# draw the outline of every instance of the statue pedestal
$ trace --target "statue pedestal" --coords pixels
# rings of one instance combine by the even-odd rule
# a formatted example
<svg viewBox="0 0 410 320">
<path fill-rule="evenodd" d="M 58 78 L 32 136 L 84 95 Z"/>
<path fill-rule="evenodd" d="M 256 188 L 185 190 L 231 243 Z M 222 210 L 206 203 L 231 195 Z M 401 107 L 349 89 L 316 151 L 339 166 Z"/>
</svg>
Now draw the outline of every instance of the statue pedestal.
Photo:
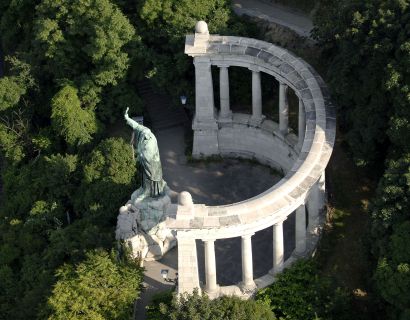
<svg viewBox="0 0 410 320">
<path fill-rule="evenodd" d="M 176 246 L 176 232 L 172 231 L 165 226 L 166 211 L 171 202 L 170 196 L 166 192 L 164 195 L 154 198 L 147 197 L 142 199 L 140 198 L 128 201 L 126 205 L 120 208 L 120 212 L 117 219 L 116 239 L 124 242 L 130 247 L 132 256 L 143 261 L 149 261 L 161 259 L 165 253 Z"/>
</svg>

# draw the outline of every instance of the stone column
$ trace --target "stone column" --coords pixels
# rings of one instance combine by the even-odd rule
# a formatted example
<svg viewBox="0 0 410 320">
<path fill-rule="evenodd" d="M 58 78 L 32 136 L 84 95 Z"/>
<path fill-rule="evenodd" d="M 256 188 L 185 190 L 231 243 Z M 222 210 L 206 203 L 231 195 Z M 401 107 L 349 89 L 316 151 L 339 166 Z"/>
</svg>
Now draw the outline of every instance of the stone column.
<svg viewBox="0 0 410 320">
<path fill-rule="evenodd" d="M 187 293 L 192 293 L 195 288 L 201 291 L 199 283 L 199 278 L 197 260 L 197 252 L 195 239 L 191 235 L 186 232 L 182 231 L 178 231 L 177 234 L 178 256 L 178 294 Z"/>
<path fill-rule="evenodd" d="M 317 220 L 319 215 L 319 197 L 318 186 L 317 181 L 311 188 L 309 193 L 307 205 L 308 205 L 308 219 L 309 229 L 311 229 Z"/>
<path fill-rule="evenodd" d="M 256 288 L 256 286 L 253 279 L 253 262 L 252 251 L 251 236 L 253 235 L 245 235 L 241 237 L 242 241 L 242 247 L 241 245 L 242 251 L 242 285 L 245 290 L 251 290 L 255 288 Z"/>
<path fill-rule="evenodd" d="M 305 111 L 303 102 L 301 98 L 299 98 L 299 104 L 298 123 L 298 148 L 301 149 L 302 147 L 305 135 L 306 124 Z"/>
<path fill-rule="evenodd" d="M 228 67 L 226 66 L 219 66 L 220 70 L 220 113 L 219 117 L 220 116 L 219 120 L 230 120 L 232 117 L 232 113 L 230 109 L 230 101 L 229 84 L 229 80 Z"/>
<path fill-rule="evenodd" d="M 326 203 L 326 198 L 325 179 L 325 171 L 323 171 L 318 181 L 318 192 L 319 200 L 318 198 L 319 204 L 319 209 L 321 210 L 325 207 Z"/>
<path fill-rule="evenodd" d="M 296 209 L 295 238 L 296 247 L 295 248 L 295 252 L 300 254 L 305 252 L 306 250 L 306 213 L 305 206 L 304 204 L 302 205 Z"/>
<path fill-rule="evenodd" d="M 278 223 L 273 226 L 273 268 L 270 272 L 270 273 L 275 274 L 281 271 L 282 271 L 283 267 L 284 259 L 284 246 L 283 225 L 283 221 Z"/>
<path fill-rule="evenodd" d="M 325 205 L 325 173 L 323 172 L 316 183 L 312 187 L 309 194 L 308 201 L 309 224 L 309 230 L 313 227 Z"/>
<path fill-rule="evenodd" d="M 287 95 L 288 86 L 284 83 L 280 83 L 279 90 L 279 129 L 280 133 L 284 136 L 289 133 L 288 124 L 289 120 L 288 119 L 289 109 Z"/>
<path fill-rule="evenodd" d="M 218 128 L 215 117 L 214 98 L 212 77 L 211 68 L 211 62 L 209 57 L 199 56 L 194 58 L 195 72 L 195 86 L 196 100 L 195 115 L 192 127 L 194 131 L 193 152 L 193 157 L 207 156 L 219 153 L 219 149 L 217 135 Z"/>
<path fill-rule="evenodd" d="M 216 276 L 216 266 L 215 251 L 214 244 L 215 240 L 204 240 L 205 262 L 205 271 L 206 283 L 205 290 L 207 293 L 211 293 L 211 294 L 216 292 L 218 287 L 217 285 Z"/>
<path fill-rule="evenodd" d="M 262 113 L 262 102 L 261 81 L 261 75 L 259 71 L 257 70 L 252 70 L 252 111 L 251 124 L 256 125 L 260 124 L 263 118 Z"/>
<path fill-rule="evenodd" d="M 195 73 L 195 87 L 196 101 L 195 99 L 196 107 L 196 116 L 198 121 L 211 121 L 215 120 L 214 107 L 214 100 L 213 85 L 210 59 L 206 57 L 194 57 Z"/>
</svg>

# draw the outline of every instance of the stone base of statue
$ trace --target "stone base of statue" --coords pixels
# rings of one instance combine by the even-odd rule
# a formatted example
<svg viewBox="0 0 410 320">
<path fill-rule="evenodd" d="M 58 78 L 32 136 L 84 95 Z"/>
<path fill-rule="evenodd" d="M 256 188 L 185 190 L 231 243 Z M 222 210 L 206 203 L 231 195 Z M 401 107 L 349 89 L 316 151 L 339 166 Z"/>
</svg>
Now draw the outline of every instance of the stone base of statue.
<svg viewBox="0 0 410 320">
<path fill-rule="evenodd" d="M 165 221 L 167 208 L 171 203 L 171 199 L 169 195 L 170 189 L 166 188 L 163 195 L 154 198 L 141 196 L 135 196 L 138 191 L 134 192 L 133 195 L 126 205 L 121 207 L 117 220 L 116 239 L 125 243 L 130 249 L 131 253 L 134 258 L 138 258 L 142 261 L 148 261 L 157 260 L 163 257 L 163 255 L 171 249 L 176 246 L 176 233 L 165 226 Z"/>
</svg>

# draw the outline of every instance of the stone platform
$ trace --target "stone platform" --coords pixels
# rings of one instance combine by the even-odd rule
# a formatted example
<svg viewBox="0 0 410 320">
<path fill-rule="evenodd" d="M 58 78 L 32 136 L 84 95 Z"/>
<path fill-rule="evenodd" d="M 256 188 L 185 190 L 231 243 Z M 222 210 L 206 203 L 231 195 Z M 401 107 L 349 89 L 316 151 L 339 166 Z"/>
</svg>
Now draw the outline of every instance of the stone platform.
<svg viewBox="0 0 410 320">
<path fill-rule="evenodd" d="M 168 188 L 165 194 L 157 198 L 147 198 L 143 199 L 129 200 L 125 206 L 121 207 L 117 220 L 116 239 L 125 243 L 131 249 L 131 253 L 134 258 L 138 258 L 142 261 L 149 261 L 161 259 L 165 253 L 176 246 L 176 232 L 167 228 L 164 221 L 166 217 L 166 213 L 167 209 L 171 203 L 171 199 L 169 195 L 170 191 Z"/>
</svg>

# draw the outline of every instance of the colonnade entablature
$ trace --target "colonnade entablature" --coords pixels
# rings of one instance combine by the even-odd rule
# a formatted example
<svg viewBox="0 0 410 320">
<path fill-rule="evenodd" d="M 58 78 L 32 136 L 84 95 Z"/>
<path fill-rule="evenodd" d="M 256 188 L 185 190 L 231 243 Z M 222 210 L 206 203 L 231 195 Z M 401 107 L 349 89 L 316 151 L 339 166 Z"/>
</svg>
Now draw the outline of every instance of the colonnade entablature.
<svg viewBox="0 0 410 320">
<path fill-rule="evenodd" d="M 221 294 L 244 294 L 256 288 L 265 286 L 273 281 L 274 275 L 299 257 L 310 254 L 314 250 L 318 236 L 318 231 L 323 223 L 321 212 L 325 203 L 325 181 L 324 172 L 332 151 L 335 138 L 335 109 L 330 100 L 325 83 L 310 65 L 286 50 L 270 43 L 248 38 L 229 36 L 209 35 L 205 22 L 198 22 L 195 35 L 186 35 L 185 53 L 194 58 L 195 72 L 195 114 L 193 122 L 194 137 L 193 156 L 198 157 L 214 155 L 235 155 L 254 158 L 283 170 L 284 176 L 279 182 L 261 194 L 242 202 L 220 206 L 208 206 L 181 199 L 179 204 L 171 206 L 166 223 L 168 227 L 177 231 L 178 247 L 179 292 L 190 292 L 195 288 L 200 288 L 196 252 L 196 239 L 204 241 L 206 284 L 202 287 L 212 298 Z M 236 286 L 225 288 L 217 286 L 214 245 L 216 239 L 242 237 L 242 282 Z M 232 113 L 230 108 L 229 85 L 229 70 L 231 66 L 247 67 L 252 73 L 252 114 Z M 254 233 L 268 227 L 273 227 L 273 251 L 272 272 L 259 280 L 253 278 L 251 237 Z M 262 113 L 261 71 L 271 75 L 279 82 L 279 123 L 266 119 Z M 290 257 L 284 262 L 283 223 L 289 215 L 296 211 L 295 249 Z M 290 87 L 299 99 L 298 128 L 297 135 L 289 131 L 289 109 L 286 92 Z M 220 67 L 220 109 L 218 113 L 215 107 L 211 65 Z"/>
</svg>

